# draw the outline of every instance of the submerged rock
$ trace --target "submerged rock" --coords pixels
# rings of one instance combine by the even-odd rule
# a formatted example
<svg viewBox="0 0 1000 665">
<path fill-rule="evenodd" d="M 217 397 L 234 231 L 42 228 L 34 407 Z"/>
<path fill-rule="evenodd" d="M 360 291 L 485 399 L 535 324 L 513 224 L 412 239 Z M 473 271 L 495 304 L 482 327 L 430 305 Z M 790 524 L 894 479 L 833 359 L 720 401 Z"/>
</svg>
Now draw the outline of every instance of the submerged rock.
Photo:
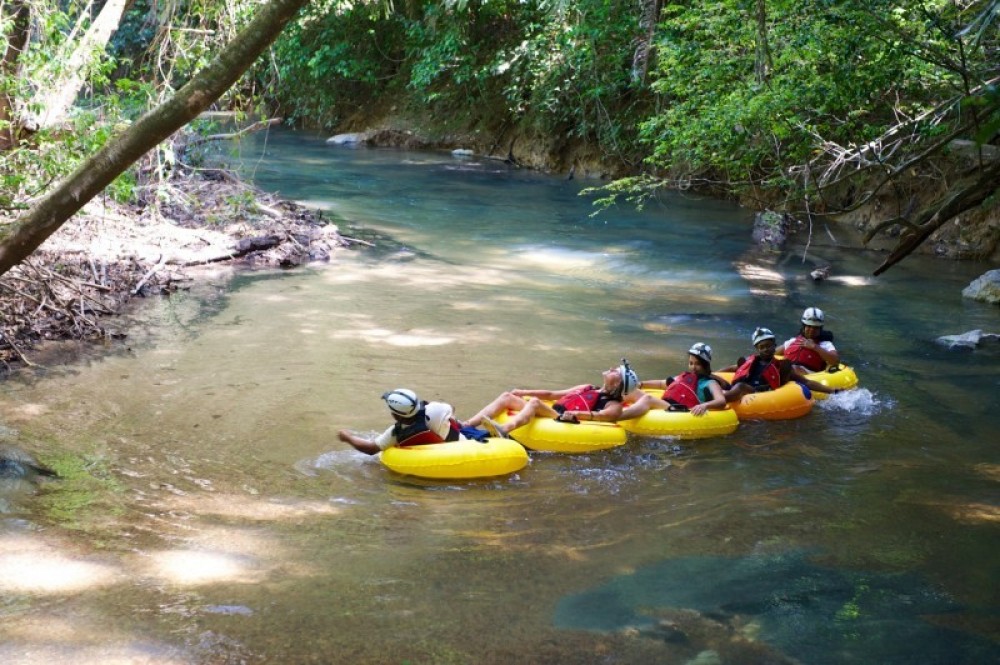
<svg viewBox="0 0 1000 665">
<path fill-rule="evenodd" d="M 969 284 L 961 293 L 964 297 L 992 304 L 1000 304 L 1000 269 L 995 269 L 987 272 Z"/>
<path fill-rule="evenodd" d="M 827 279 L 830 275 L 831 266 L 830 265 L 822 267 L 812 270 L 809 274 L 813 280 L 818 282 Z"/>
<path fill-rule="evenodd" d="M 1000 342 L 1000 334 L 994 333 L 984 333 L 981 329 L 977 329 L 958 335 L 950 335 L 939 337 L 936 341 L 952 350 L 973 350 L 979 347 L 985 343 L 993 343 Z"/>
<path fill-rule="evenodd" d="M 9 444 L 0 444 L 0 479 L 23 479 L 32 480 L 38 476 L 59 477 L 55 471 L 41 464 L 31 455 L 19 447 Z"/>
</svg>

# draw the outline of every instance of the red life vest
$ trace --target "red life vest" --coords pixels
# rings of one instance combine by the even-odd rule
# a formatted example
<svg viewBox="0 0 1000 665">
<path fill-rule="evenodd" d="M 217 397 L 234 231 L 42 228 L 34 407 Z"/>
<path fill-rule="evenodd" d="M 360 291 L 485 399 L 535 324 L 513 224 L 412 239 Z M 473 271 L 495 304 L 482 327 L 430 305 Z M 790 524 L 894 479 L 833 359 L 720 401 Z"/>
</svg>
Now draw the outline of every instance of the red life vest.
<svg viewBox="0 0 1000 665">
<path fill-rule="evenodd" d="M 459 425 L 454 419 L 450 419 L 450 425 L 447 437 L 443 438 L 428 426 L 428 419 L 424 409 L 421 409 L 413 420 L 407 423 L 397 422 L 393 431 L 398 447 L 404 447 L 420 445 L 441 443 L 458 440 L 459 436 Z"/>
<path fill-rule="evenodd" d="M 803 347 L 805 339 L 802 335 L 798 335 L 784 350 L 784 356 L 796 364 L 804 367 L 813 371 L 819 371 L 825 369 L 827 365 L 826 361 L 814 350 Z"/>
<path fill-rule="evenodd" d="M 598 388 L 591 385 L 560 398 L 554 405 L 564 407 L 564 410 L 587 411 L 602 410 L 605 404 L 611 399 Z"/>
<path fill-rule="evenodd" d="M 758 357 L 753 356 L 737 369 L 734 375 L 733 383 L 742 381 L 748 383 L 756 389 L 761 387 L 768 386 L 774 391 L 781 386 L 781 379 L 780 372 L 776 363 L 772 360 L 765 366 L 759 367 L 758 371 L 752 374 L 751 372 Z"/>
<path fill-rule="evenodd" d="M 676 376 L 663 393 L 662 399 L 689 408 L 689 409 L 697 405 L 702 401 L 698 394 L 699 375 L 694 372 L 687 371 Z"/>
</svg>

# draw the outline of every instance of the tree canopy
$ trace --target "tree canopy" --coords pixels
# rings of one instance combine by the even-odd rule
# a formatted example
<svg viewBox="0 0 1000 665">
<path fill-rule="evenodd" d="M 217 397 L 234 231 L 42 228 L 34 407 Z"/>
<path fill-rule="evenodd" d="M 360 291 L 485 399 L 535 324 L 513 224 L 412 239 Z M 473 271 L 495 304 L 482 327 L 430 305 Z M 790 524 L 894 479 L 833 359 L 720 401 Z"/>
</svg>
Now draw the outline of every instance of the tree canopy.
<svg viewBox="0 0 1000 665">
<path fill-rule="evenodd" d="M 392 113 L 436 123 L 441 130 L 477 131 L 498 148 L 516 131 L 551 137 L 553 146 L 585 141 L 630 174 L 601 189 L 604 203 L 621 197 L 638 202 L 662 188 L 695 188 L 781 207 L 801 217 L 836 216 L 888 195 L 904 202 L 872 230 L 899 238 L 880 273 L 915 249 L 939 227 L 964 211 L 995 205 L 1000 121 L 1000 0 L 824 0 L 807 4 L 790 0 L 696 0 L 692 2 L 589 0 L 497 0 L 377 1 L 312 0 L 257 64 L 219 99 L 219 106 L 262 116 L 275 110 L 299 125 L 331 129 Z M 253 5 L 212 1 L 106 3 L 98 14 L 79 1 L 22 0 L 3 5 L 1 22 L 6 43 L 0 102 L 0 205 L 18 210 L 148 109 L 172 97 L 253 15 Z M 113 196 L 155 199 L 155 174 L 170 168 L 173 152 L 163 146 L 111 184 Z M 80 81 L 74 107 L 54 127 L 32 120 L 53 103 L 45 83 Z M 973 146 L 971 157 L 954 155 L 958 144 Z M 921 187 L 904 184 L 917 172 Z"/>
</svg>

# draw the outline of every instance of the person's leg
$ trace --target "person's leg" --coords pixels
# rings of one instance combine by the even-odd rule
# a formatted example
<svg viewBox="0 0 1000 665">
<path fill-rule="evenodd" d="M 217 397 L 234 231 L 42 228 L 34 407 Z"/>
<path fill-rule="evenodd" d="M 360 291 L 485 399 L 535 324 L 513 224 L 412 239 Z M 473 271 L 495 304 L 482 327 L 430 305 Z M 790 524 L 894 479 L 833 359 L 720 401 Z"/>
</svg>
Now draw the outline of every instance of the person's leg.
<svg viewBox="0 0 1000 665">
<path fill-rule="evenodd" d="M 509 392 L 504 392 L 477 413 L 471 418 L 465 421 L 465 425 L 472 427 L 477 427 L 482 423 L 485 418 L 492 418 L 506 410 L 521 411 L 526 407 L 527 403 L 524 399 Z"/>
<path fill-rule="evenodd" d="M 528 399 L 523 407 L 507 419 L 501 426 L 503 431 L 508 433 L 528 423 L 535 415 L 555 417 L 558 413 L 537 398 L 532 397 Z"/>
</svg>

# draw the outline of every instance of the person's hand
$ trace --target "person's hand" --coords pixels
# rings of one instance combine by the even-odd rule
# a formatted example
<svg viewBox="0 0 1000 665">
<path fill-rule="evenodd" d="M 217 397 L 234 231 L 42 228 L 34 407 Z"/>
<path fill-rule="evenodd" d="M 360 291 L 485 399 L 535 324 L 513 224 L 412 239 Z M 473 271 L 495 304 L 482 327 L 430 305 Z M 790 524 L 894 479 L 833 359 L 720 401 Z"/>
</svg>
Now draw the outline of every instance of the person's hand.
<svg viewBox="0 0 1000 665">
<path fill-rule="evenodd" d="M 351 436 L 348 430 L 341 429 L 343 430 L 339 430 L 337 434 L 338 438 L 341 442 L 350 443 Z"/>
<path fill-rule="evenodd" d="M 567 416 L 568 412 L 563 412 L 556 417 L 556 421 L 575 424 L 577 424 L 581 421 L 574 415 L 569 415 L 568 419 Z"/>
<path fill-rule="evenodd" d="M 708 407 L 704 404 L 698 404 L 690 409 L 690 413 L 695 416 L 701 416 L 708 412 Z"/>
</svg>

